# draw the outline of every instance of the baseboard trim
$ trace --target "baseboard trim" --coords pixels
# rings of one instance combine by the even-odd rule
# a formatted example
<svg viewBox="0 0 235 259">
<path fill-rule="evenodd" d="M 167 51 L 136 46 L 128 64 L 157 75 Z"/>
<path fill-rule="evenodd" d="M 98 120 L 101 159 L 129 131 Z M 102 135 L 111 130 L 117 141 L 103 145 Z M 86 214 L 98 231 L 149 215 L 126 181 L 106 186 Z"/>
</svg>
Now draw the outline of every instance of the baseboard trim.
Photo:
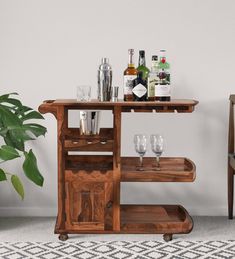
<svg viewBox="0 0 235 259">
<path fill-rule="evenodd" d="M 53 217 L 57 216 L 57 208 L 39 207 L 0 207 L 0 217 Z"/>
<path fill-rule="evenodd" d="M 0 217 L 53 217 L 57 216 L 57 208 L 55 207 L 49 207 L 51 208 L 45 207 L 0 207 Z M 192 215 L 195 216 L 228 216 L 226 207 L 188 207 L 186 206 L 187 211 Z M 235 212 L 234 210 L 234 214 L 235 216 Z"/>
</svg>

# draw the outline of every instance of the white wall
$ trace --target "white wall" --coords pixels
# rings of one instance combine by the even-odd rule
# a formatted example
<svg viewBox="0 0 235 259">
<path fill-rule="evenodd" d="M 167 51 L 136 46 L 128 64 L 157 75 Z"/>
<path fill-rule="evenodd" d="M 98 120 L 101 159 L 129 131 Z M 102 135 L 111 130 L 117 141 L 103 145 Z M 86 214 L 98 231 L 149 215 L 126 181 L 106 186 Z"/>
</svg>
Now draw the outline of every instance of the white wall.
<svg viewBox="0 0 235 259">
<path fill-rule="evenodd" d="M 130 203 L 182 203 L 193 215 L 227 215 L 226 163 L 228 116 L 228 98 L 230 93 L 234 93 L 235 81 L 234 72 L 235 48 L 235 1 L 231 0 L 164 0 L 135 1 L 125 0 L 114 1 L 106 0 L 93 1 L 65 0 L 0 0 L 0 94 L 17 91 L 24 103 L 35 108 L 45 99 L 68 98 L 75 98 L 75 84 L 92 84 L 94 97 L 96 92 L 96 80 L 97 68 L 102 57 L 109 57 L 114 73 L 114 85 L 122 85 L 122 74 L 127 64 L 127 48 L 134 48 L 136 52 L 135 59 L 139 49 L 145 49 L 149 66 L 152 53 L 157 55 L 159 49 L 166 48 L 172 67 L 174 89 L 173 98 L 193 98 L 201 101 L 193 114 L 124 114 L 123 119 L 122 155 L 135 155 L 132 140 L 134 133 L 141 132 L 149 133 L 158 132 L 164 135 L 166 143 L 165 156 L 187 156 L 197 164 L 197 180 L 193 183 L 130 183 L 122 185 L 122 201 Z M 39 161 L 39 165 L 45 178 L 44 188 L 39 188 L 29 183 L 22 173 L 20 162 L 8 163 L 5 168 L 22 176 L 26 193 L 25 201 L 21 202 L 9 183 L 0 183 L 0 215 L 55 215 L 57 201 L 56 122 L 53 116 L 48 114 L 43 124 L 48 128 L 47 136 L 32 144 Z"/>
</svg>

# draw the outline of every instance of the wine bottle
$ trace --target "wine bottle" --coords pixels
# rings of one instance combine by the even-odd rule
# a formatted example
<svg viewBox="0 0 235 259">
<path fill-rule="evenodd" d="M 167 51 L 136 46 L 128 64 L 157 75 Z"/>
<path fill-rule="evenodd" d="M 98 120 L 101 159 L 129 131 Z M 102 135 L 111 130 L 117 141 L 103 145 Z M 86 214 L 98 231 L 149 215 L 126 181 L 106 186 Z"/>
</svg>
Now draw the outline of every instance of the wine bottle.
<svg viewBox="0 0 235 259">
<path fill-rule="evenodd" d="M 148 75 L 149 73 L 149 69 L 146 67 L 145 52 L 144 50 L 140 50 L 139 53 L 139 61 L 138 66 L 137 68 L 138 72 L 142 72 L 142 76 L 143 80 L 147 80 Z"/>
<path fill-rule="evenodd" d="M 158 70 L 158 56 L 152 56 L 152 64 L 151 69 L 148 75 L 147 85 L 148 91 L 148 101 L 154 101 L 155 99 L 155 84 L 157 84 L 159 83 Z"/>
<path fill-rule="evenodd" d="M 134 85 L 132 90 L 133 96 L 133 100 L 136 101 L 146 101 L 147 99 L 147 84 L 146 80 L 143 79 L 143 73 L 141 70 L 139 73 L 138 71 L 137 77 L 134 81 Z"/>
<path fill-rule="evenodd" d="M 171 93 L 170 74 L 170 65 L 166 60 L 166 52 L 165 50 L 161 50 L 160 53 L 160 59 L 158 69 L 159 67 L 159 75 L 158 73 L 159 79 L 159 83 L 158 81 L 155 85 L 155 100 L 162 101 L 170 101 L 171 97 Z"/>
<path fill-rule="evenodd" d="M 128 51 L 129 55 L 129 59 L 128 66 L 125 70 L 124 73 L 124 101 L 132 101 L 133 99 L 133 92 L 132 94 L 133 84 L 134 81 L 137 77 L 137 73 L 138 73 L 137 69 L 136 69 L 133 61 L 134 49 L 129 49 Z"/>
</svg>

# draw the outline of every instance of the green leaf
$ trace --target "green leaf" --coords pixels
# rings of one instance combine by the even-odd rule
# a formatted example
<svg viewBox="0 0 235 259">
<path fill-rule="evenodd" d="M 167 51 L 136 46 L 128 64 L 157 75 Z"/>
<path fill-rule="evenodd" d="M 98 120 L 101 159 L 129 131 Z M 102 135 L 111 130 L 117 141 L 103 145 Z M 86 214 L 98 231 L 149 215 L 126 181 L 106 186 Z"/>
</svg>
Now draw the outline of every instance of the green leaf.
<svg viewBox="0 0 235 259">
<path fill-rule="evenodd" d="M 5 101 L 2 102 L 5 103 L 11 104 L 17 107 L 22 107 L 22 105 L 21 101 L 17 100 L 19 99 L 11 98 L 9 98 Z"/>
<path fill-rule="evenodd" d="M 10 130 L 9 131 L 11 134 L 12 138 L 14 138 L 16 140 L 21 140 L 25 142 L 25 141 L 30 140 L 34 140 L 34 138 L 30 136 L 30 135 L 26 133 L 26 130 L 22 127 L 24 126 Z"/>
<path fill-rule="evenodd" d="M 6 128 L 1 128 L 0 131 L 0 136 L 5 137 L 8 131 L 8 129 Z"/>
<path fill-rule="evenodd" d="M 0 159 L 4 161 L 15 159 L 15 158 L 20 157 L 20 156 L 16 149 L 12 147 L 7 145 L 3 145 L 2 147 L 1 145 L 0 152 Z"/>
<path fill-rule="evenodd" d="M 0 105 L 0 109 L 1 119 L 2 122 L 5 127 L 12 126 L 21 126 L 23 124 L 21 120 L 17 117 L 17 115 L 12 112 L 7 108 L 3 105 Z"/>
<path fill-rule="evenodd" d="M 22 122 L 23 121 L 31 119 L 44 119 L 44 118 L 39 112 L 35 111 L 32 111 L 22 116 L 21 120 L 22 118 Z"/>
<path fill-rule="evenodd" d="M 45 136 L 45 134 L 47 131 L 47 129 L 45 127 L 35 123 L 31 123 L 33 124 L 24 124 L 22 127 L 26 130 L 30 131 L 32 133 L 37 137 L 41 136 L 41 135 Z"/>
<path fill-rule="evenodd" d="M 4 181 L 7 180 L 5 172 L 0 168 L 0 181 Z"/>
<path fill-rule="evenodd" d="M 21 151 L 24 151 L 25 149 L 24 141 L 23 141 L 20 139 L 15 139 L 13 135 L 12 137 L 12 134 L 9 130 L 4 138 L 4 140 L 6 144 L 15 148 Z"/>
<path fill-rule="evenodd" d="M 15 113 L 17 116 L 21 116 L 21 117 L 25 115 L 25 113 L 26 113 L 33 110 L 33 109 L 27 106 L 22 105 L 22 106 L 17 108 L 15 112 Z"/>
<path fill-rule="evenodd" d="M 22 106 L 21 109 L 23 112 L 27 112 L 28 111 L 33 110 L 33 109 L 27 106 Z"/>
<path fill-rule="evenodd" d="M 24 198 L 24 189 L 22 184 L 18 176 L 16 175 L 12 175 L 11 177 L 11 181 L 13 186 L 16 191 L 21 197 L 22 201 Z"/>
<path fill-rule="evenodd" d="M 23 169 L 25 174 L 31 181 L 40 186 L 43 186 L 44 179 L 42 175 L 40 173 L 37 165 L 37 161 L 35 156 L 31 148 L 30 150 L 27 154 L 27 152 L 24 152 L 25 158 L 25 160 L 23 164 Z"/>
<path fill-rule="evenodd" d="M 18 93 L 14 92 L 12 93 L 11 93 L 0 96 L 0 102 L 3 101 L 7 100 L 8 99 L 10 95 L 18 95 Z"/>
</svg>

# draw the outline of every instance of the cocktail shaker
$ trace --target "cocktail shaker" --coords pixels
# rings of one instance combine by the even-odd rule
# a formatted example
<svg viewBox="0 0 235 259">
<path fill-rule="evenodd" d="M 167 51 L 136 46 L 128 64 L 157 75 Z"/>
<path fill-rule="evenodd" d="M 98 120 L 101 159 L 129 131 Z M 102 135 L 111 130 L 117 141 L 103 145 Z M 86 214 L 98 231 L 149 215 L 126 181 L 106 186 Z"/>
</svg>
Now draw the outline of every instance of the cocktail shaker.
<svg viewBox="0 0 235 259">
<path fill-rule="evenodd" d="M 98 70 L 98 100 L 101 101 L 109 101 L 111 100 L 111 96 L 112 78 L 112 69 L 109 63 L 109 62 L 108 58 L 102 58 L 102 62 Z"/>
</svg>

